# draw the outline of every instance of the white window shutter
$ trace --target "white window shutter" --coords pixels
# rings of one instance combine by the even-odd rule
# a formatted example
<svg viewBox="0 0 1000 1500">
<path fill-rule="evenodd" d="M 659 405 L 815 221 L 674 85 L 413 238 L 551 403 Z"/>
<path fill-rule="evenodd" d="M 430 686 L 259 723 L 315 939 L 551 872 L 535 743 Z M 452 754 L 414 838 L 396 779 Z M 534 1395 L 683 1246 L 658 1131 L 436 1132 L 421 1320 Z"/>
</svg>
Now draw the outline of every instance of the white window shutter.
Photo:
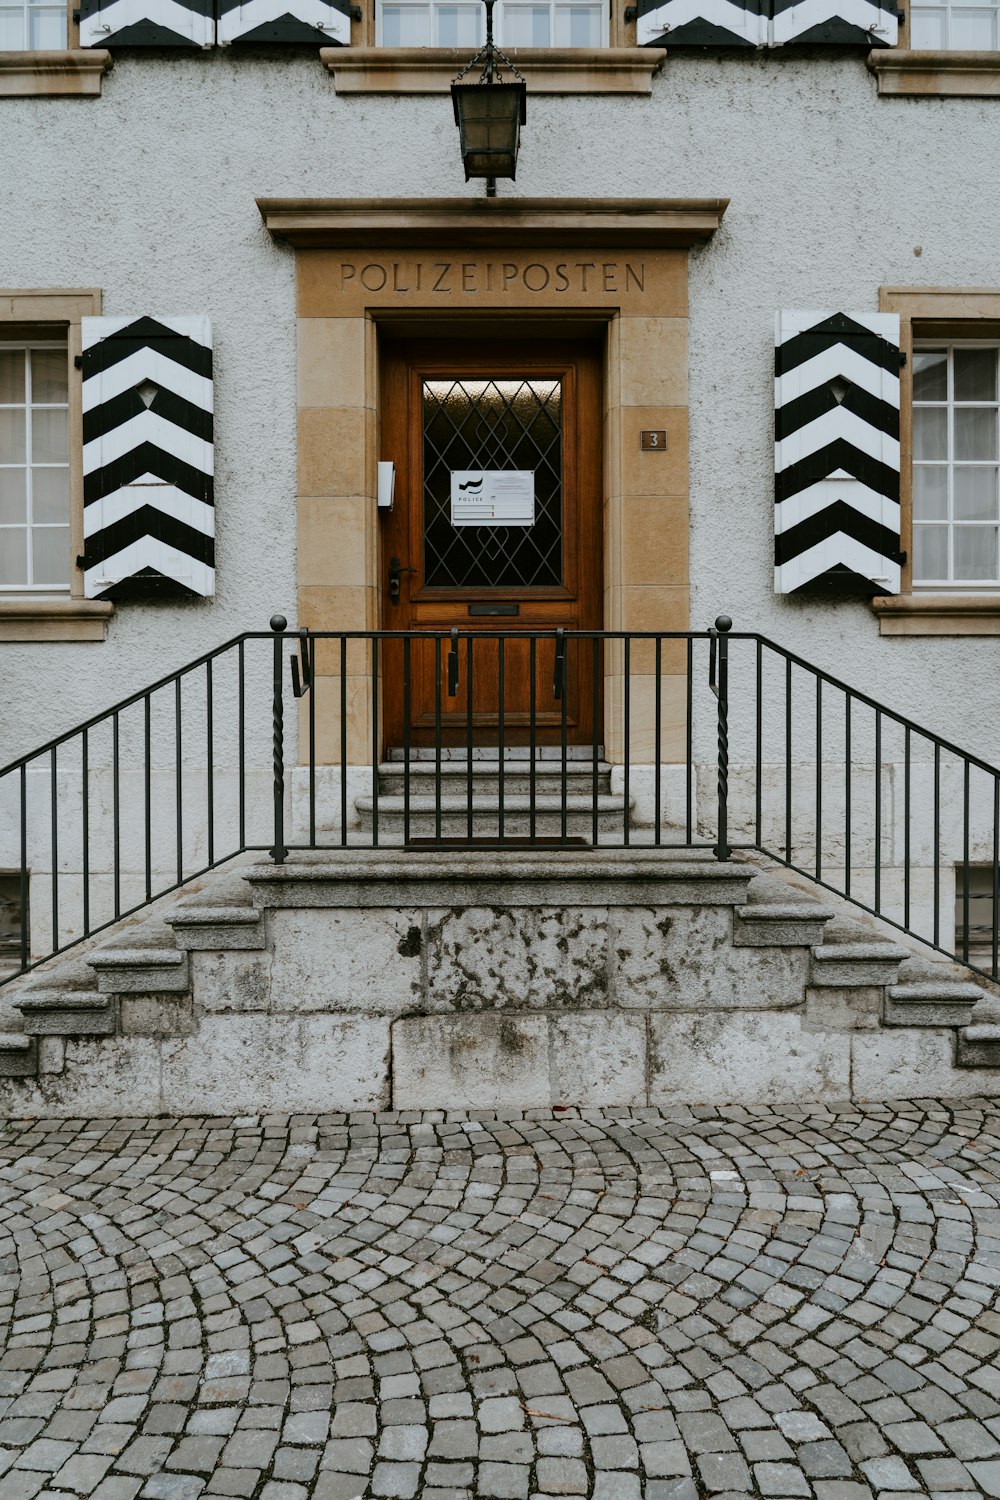
<svg viewBox="0 0 1000 1500">
<path fill-rule="evenodd" d="M 218 43 L 344 45 L 350 45 L 351 7 L 347 0 L 219 0 Z"/>
<path fill-rule="evenodd" d="M 688 46 L 760 47 L 767 44 L 767 8 L 770 0 L 679 0 L 639 0 L 637 19 L 637 45 Z"/>
<path fill-rule="evenodd" d="M 776 316 L 775 387 L 775 588 L 777 593 L 895 594 L 900 586 L 899 317 L 895 314 L 783 311 Z"/>
<path fill-rule="evenodd" d="M 897 5 L 890 0 L 770 0 L 769 45 L 776 47 L 791 43 L 806 45 L 860 45 L 868 48 L 896 46 L 898 38 L 898 22 Z"/>
<path fill-rule="evenodd" d="M 214 594 L 214 489 L 212 339 L 210 320 L 200 317 L 86 318 L 82 319 L 84 526 L 85 596 L 116 599 L 187 595 L 206 597 Z"/>
<path fill-rule="evenodd" d="M 83 47 L 123 46 L 156 48 L 169 47 L 211 48 L 215 40 L 215 0 L 146 0 L 81 0 L 79 15 L 80 43 Z"/>
</svg>

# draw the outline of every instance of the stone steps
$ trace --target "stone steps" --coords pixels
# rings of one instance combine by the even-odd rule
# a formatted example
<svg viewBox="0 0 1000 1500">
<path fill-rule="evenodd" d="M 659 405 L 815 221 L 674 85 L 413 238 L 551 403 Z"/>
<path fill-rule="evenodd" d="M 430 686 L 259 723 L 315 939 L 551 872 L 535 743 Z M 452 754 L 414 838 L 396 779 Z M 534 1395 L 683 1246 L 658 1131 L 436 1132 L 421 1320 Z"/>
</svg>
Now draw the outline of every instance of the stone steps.
<svg viewBox="0 0 1000 1500">
<path fill-rule="evenodd" d="M 0 1103 L 6 1114 L 218 1113 L 397 1107 L 529 1108 L 542 1103 L 783 1102 L 823 1097 L 1000 1093 L 1000 1013 L 959 966 L 929 962 L 745 862 L 718 863 L 709 853 L 638 848 L 605 850 L 590 847 L 398 852 L 358 847 L 245 868 L 237 881 L 212 883 L 155 917 L 122 928 L 81 958 L 55 962 L 9 986 L 10 1024 L 0 1034 Z"/>
<path fill-rule="evenodd" d="M 530 796 L 523 794 L 508 796 L 504 795 L 504 837 L 529 837 L 554 838 L 561 835 L 563 820 L 563 801 L 560 795 L 537 793 L 535 800 L 535 815 L 532 821 Z M 465 795 L 451 794 L 440 798 L 441 837 L 462 838 L 469 834 L 468 802 Z M 409 806 L 409 837 L 433 837 L 437 829 L 437 804 L 433 794 L 411 795 Z M 590 795 L 568 795 L 565 801 L 567 835 L 591 841 L 593 833 L 593 805 Z M 472 805 L 472 835 L 476 838 L 499 837 L 499 800 L 476 790 Z M 405 831 L 405 804 L 403 795 L 380 795 L 378 801 L 379 834 L 401 839 Z M 605 793 L 597 798 L 598 834 L 613 834 L 624 826 L 625 798 Z M 371 832 L 374 821 L 374 797 L 360 796 L 354 799 L 363 832 Z"/>
<path fill-rule="evenodd" d="M 474 798 L 494 799 L 499 797 L 499 764 L 497 760 L 472 759 Z M 504 760 L 504 797 L 529 797 L 531 784 L 530 763 L 520 759 Z M 562 782 L 561 760 L 537 759 L 534 763 L 536 796 L 560 795 Z M 440 777 L 443 795 L 465 795 L 468 777 L 468 761 L 451 759 L 440 762 Z M 592 761 L 567 761 L 566 781 L 568 792 L 575 796 L 591 796 L 595 779 Z M 410 797 L 428 795 L 433 797 L 437 771 L 435 763 L 422 760 L 409 762 Z M 382 762 L 378 771 L 380 799 L 384 796 L 403 798 L 406 770 L 402 762 Z M 604 796 L 611 794 L 611 767 L 606 761 L 598 761 L 596 778 L 598 794 Z"/>
</svg>

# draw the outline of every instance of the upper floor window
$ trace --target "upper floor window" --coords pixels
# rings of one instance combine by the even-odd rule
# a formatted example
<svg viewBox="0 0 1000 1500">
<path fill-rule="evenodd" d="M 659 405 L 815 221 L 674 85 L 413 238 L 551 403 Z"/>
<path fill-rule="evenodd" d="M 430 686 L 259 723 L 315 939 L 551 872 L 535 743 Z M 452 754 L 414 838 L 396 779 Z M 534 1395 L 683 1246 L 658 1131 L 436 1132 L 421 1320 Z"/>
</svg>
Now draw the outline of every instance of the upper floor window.
<svg viewBox="0 0 1000 1500">
<path fill-rule="evenodd" d="M 494 15 L 494 34 L 498 45 L 504 48 L 598 48 L 609 44 L 608 5 L 602 0 L 498 0 Z M 484 10 L 479 1 L 449 0 L 385 0 L 378 8 L 378 44 L 389 47 L 440 47 L 476 50 L 485 40 Z"/>
<path fill-rule="evenodd" d="M 915 0 L 909 7 L 909 43 L 911 48 L 919 50 L 949 50 L 994 51 L 998 49 L 998 3 L 975 4 L 927 3 Z"/>
<path fill-rule="evenodd" d="M 68 354 L 66 342 L 34 342 L 26 343 L 0 343 L 0 590 L 68 591 L 70 584 L 70 478 L 68 444 Z"/>
<path fill-rule="evenodd" d="M 912 466 L 913 584 L 939 587 L 1000 586 L 998 483 L 998 358 L 1000 345 L 984 342 L 938 343 L 915 347 L 913 358 L 913 413 Z"/>
<path fill-rule="evenodd" d="M 67 10 L 65 4 L 54 4 L 49 0 L 19 0 L 13 4 L 8 0 L 0 0 L 0 51 L 43 50 L 61 50 L 67 47 Z"/>
</svg>

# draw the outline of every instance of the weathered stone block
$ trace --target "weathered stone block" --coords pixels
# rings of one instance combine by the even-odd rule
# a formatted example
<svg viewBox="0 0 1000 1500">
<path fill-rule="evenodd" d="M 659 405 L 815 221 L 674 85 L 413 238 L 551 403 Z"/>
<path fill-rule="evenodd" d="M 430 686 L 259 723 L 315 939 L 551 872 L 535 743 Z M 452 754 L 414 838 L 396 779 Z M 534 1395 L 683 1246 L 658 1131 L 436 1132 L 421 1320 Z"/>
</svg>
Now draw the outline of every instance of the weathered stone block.
<svg viewBox="0 0 1000 1500">
<path fill-rule="evenodd" d="M 248 955 L 231 952 L 212 953 L 196 952 L 190 956 L 192 993 L 199 1010 L 214 1012 L 243 1012 L 266 1011 L 270 1006 L 270 978 L 271 954 L 265 953 Z"/>
<path fill-rule="evenodd" d="M 23 1033 L 0 1034 L 0 1078 L 14 1078 L 34 1075 L 37 1070 L 37 1042 L 35 1038 Z"/>
<path fill-rule="evenodd" d="M 908 950 L 891 943 L 874 942 L 821 945 L 813 950 L 810 981 L 814 985 L 844 987 L 853 985 L 876 986 L 892 984 L 897 977 L 899 964 L 910 955 Z"/>
<path fill-rule="evenodd" d="M 806 1030 L 837 1032 L 874 1029 L 879 1026 L 883 993 L 882 988 L 854 986 L 844 988 L 828 987 L 807 987 L 805 992 L 806 1002 L 803 1025 Z"/>
<path fill-rule="evenodd" d="M 109 1035 L 115 1033 L 117 1021 L 116 1012 L 117 1003 L 114 996 L 95 992 L 44 990 L 25 990 L 17 1005 L 21 1012 L 25 1032 L 37 1035 Z"/>
<path fill-rule="evenodd" d="M 768 904 L 752 904 L 737 908 L 734 914 L 733 941 L 736 946 L 755 946 L 796 945 L 809 947 L 822 942 L 824 928 L 833 915 L 830 909 L 808 901 Z"/>
<path fill-rule="evenodd" d="M 388 1104 L 388 1021 L 372 1017 L 325 1016 L 217 1015 L 204 1016 L 195 1035 L 162 1041 L 162 1108 L 169 1113 L 315 1112 L 382 1108 Z"/>
<path fill-rule="evenodd" d="M 276 1011 L 360 1011 L 393 1015 L 417 1007 L 421 994 L 423 927 L 420 911 L 381 907 L 372 909 L 292 910 L 274 912 L 272 922 L 271 1010 Z"/>
<path fill-rule="evenodd" d="M 547 1106 L 551 1101 L 548 1055 L 548 1020 L 545 1016 L 476 1014 L 460 1016 L 403 1017 L 392 1024 L 393 1091 L 392 1105 L 396 1108 L 519 1109 Z"/>
<path fill-rule="evenodd" d="M 854 1094 L 859 1099 L 963 1098 L 979 1095 L 994 1096 L 1000 1094 L 1000 1070 L 987 1067 L 954 1067 L 955 1034 L 952 1030 L 936 1029 L 883 1031 L 852 1037 L 852 1059 Z"/>
<path fill-rule="evenodd" d="M 161 1111 L 159 1042 L 154 1039 L 117 1037 L 66 1039 L 64 1071 L 43 1073 L 37 1078 L 12 1079 L 0 1083 L 0 1115 L 49 1115 L 56 1118 L 76 1117 L 151 1116 Z"/>
<path fill-rule="evenodd" d="M 599 1012 L 550 1017 L 550 1082 L 552 1103 L 593 1107 L 646 1104 L 647 1045 L 645 1017 L 614 1012 Z"/>
<path fill-rule="evenodd" d="M 122 996 L 119 1002 L 121 1033 L 125 1035 L 162 1037 L 189 1034 L 195 1029 L 192 998 L 187 995 L 168 995 L 161 996 L 150 995 L 134 996 Z"/>
<path fill-rule="evenodd" d="M 847 1100 L 850 1095 L 850 1037 L 807 1032 L 798 1016 L 763 1012 L 735 1014 L 660 1014 L 650 1016 L 651 1077 L 649 1102 L 653 1104 L 695 1103 L 716 1104 L 731 1102 L 772 1104 L 814 1100 Z"/>
<path fill-rule="evenodd" d="M 1000 1068 L 1000 1026 L 995 1023 L 984 1023 L 968 1025 L 956 1037 L 955 1065 L 960 1068 L 989 1067 Z"/>
<path fill-rule="evenodd" d="M 39 1036 L 38 1045 L 38 1075 L 49 1074 L 60 1074 L 64 1071 L 65 1065 L 66 1042 L 64 1036 L 56 1035 Z"/>
<path fill-rule="evenodd" d="M 97 987 L 100 993 L 162 993 L 188 990 L 189 974 L 187 954 L 174 949 L 130 948 L 123 946 L 97 950 L 86 960 L 97 974 Z"/>
<path fill-rule="evenodd" d="M 932 981 L 890 986 L 886 993 L 883 1010 L 883 1023 L 889 1026 L 966 1026 L 971 1022 L 974 1006 L 983 996 L 982 990 L 973 983 Z"/>
<path fill-rule="evenodd" d="M 428 914 L 427 983 L 428 1009 L 593 1008 L 607 1004 L 607 912 L 601 908 L 543 908 L 539 909 L 481 907 Z"/>
<path fill-rule="evenodd" d="M 196 906 L 192 904 L 181 908 L 177 913 L 167 916 L 166 920 L 173 929 L 178 948 L 190 951 L 218 950 L 258 950 L 264 948 L 265 932 L 262 912 L 254 908 Z"/>
<path fill-rule="evenodd" d="M 792 1006 L 801 1005 L 808 972 L 808 953 L 800 948 L 738 949 L 732 945 L 732 914 L 727 908 L 705 907 L 637 908 L 613 908 L 611 915 L 613 993 L 619 1004 L 625 1007 L 697 1011 Z"/>
</svg>

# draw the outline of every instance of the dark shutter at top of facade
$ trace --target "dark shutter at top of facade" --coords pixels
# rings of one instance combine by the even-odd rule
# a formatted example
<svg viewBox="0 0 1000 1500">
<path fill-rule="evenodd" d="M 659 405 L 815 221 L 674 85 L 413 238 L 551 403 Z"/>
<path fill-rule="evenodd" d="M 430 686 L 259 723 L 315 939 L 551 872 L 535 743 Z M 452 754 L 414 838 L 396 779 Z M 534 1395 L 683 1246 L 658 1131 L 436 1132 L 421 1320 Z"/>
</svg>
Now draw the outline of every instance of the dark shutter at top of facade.
<svg viewBox="0 0 1000 1500">
<path fill-rule="evenodd" d="M 218 0 L 218 43 L 337 45 L 350 45 L 351 8 L 347 0 Z"/>
<path fill-rule="evenodd" d="M 83 357 L 84 582 L 86 596 L 114 599 L 213 595 L 215 581 L 212 342 L 210 321 L 200 316 L 82 319 Z"/>
<path fill-rule="evenodd" d="M 769 27 L 769 44 L 774 47 L 793 43 L 799 45 L 859 45 L 867 48 L 896 46 L 898 36 L 897 6 L 890 0 L 769 0 L 771 12 Z"/>
<path fill-rule="evenodd" d="M 780 593 L 804 592 L 867 596 L 900 592 L 899 317 L 894 314 L 856 314 L 785 311 L 777 313 L 775 364 L 775 589 Z"/>
<path fill-rule="evenodd" d="M 80 0 L 80 46 L 87 47 L 126 46 L 155 48 L 168 47 L 207 48 L 215 43 L 215 0 Z"/>
</svg>

